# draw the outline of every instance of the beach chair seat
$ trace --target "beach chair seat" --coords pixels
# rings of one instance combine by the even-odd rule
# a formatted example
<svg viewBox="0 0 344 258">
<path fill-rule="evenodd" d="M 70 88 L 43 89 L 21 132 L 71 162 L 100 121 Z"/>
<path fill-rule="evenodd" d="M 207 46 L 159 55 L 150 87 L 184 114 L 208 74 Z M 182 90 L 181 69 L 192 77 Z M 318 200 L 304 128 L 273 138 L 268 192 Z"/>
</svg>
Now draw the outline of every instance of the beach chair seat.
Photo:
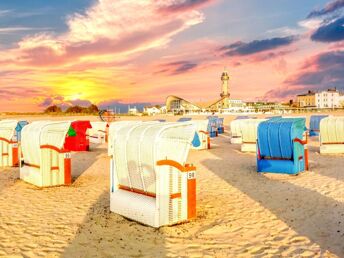
<svg viewBox="0 0 344 258">
<path fill-rule="evenodd" d="M 343 154 L 344 152 L 344 117 L 325 117 L 327 118 L 323 118 L 320 122 L 320 153 L 323 154 Z"/>
<path fill-rule="evenodd" d="M 209 134 L 207 130 L 208 126 L 208 120 L 193 120 L 192 123 L 194 123 L 196 127 L 197 128 L 195 134 L 193 142 L 192 140 L 192 144 L 191 148 L 194 149 L 199 150 L 210 149 L 210 139 Z"/>
<path fill-rule="evenodd" d="M 87 130 L 91 128 L 92 128 L 90 121 L 84 121 L 78 120 L 80 121 L 73 121 L 71 124 L 71 129 L 75 130 L 75 135 L 67 135 L 66 139 L 65 140 L 64 148 L 65 150 L 74 151 L 88 151 L 89 149 L 89 137 L 87 134 Z"/>
<path fill-rule="evenodd" d="M 19 165 L 19 144 L 21 136 L 21 130 L 27 123 L 26 121 L 8 120 L 2 120 L 0 123 L 0 167 L 14 167 Z"/>
<path fill-rule="evenodd" d="M 257 154 L 257 172 L 267 172 L 276 173 L 295 174 L 304 171 L 308 168 L 308 156 L 307 149 L 304 148 L 307 142 L 304 138 L 305 132 L 305 119 L 301 118 L 282 118 L 280 119 L 272 119 L 262 122 L 258 125 Z"/>
<path fill-rule="evenodd" d="M 65 121 L 58 122 L 56 121 L 37 121 L 25 126 L 22 131 L 21 151 L 22 155 L 20 166 L 20 178 L 24 181 L 40 187 L 54 186 L 59 185 L 70 185 L 72 180 L 71 175 L 71 153 L 67 150 L 64 149 L 65 139 L 71 127 L 71 122 Z"/>
<path fill-rule="evenodd" d="M 196 214 L 196 181 L 195 176 L 196 168 L 191 165 L 185 164 L 196 128 L 194 123 L 184 122 L 186 123 L 140 123 L 127 125 L 113 131 L 113 127 L 109 127 L 113 149 L 110 165 L 110 210 L 125 217 L 153 227 L 157 227 L 174 224 L 194 218 Z"/>
<path fill-rule="evenodd" d="M 309 135 L 310 136 L 319 136 L 320 130 L 320 121 L 325 118 L 329 116 L 327 115 L 312 115 L 310 118 Z"/>
<path fill-rule="evenodd" d="M 257 137 L 258 125 L 262 122 L 267 120 L 265 119 L 247 119 L 241 123 L 242 142 L 241 147 L 241 151 L 244 152 L 256 152 L 257 148 L 256 144 L 257 142 Z"/>
</svg>

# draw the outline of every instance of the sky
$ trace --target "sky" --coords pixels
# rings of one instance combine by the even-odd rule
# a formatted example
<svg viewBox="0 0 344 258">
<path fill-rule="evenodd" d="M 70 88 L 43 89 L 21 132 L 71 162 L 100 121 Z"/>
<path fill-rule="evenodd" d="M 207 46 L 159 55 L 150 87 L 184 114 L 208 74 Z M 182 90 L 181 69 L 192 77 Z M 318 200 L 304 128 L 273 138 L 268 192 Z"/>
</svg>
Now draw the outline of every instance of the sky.
<svg viewBox="0 0 344 258">
<path fill-rule="evenodd" d="M 1 0 L 0 5 L 0 112 L 39 112 L 51 105 L 58 105 L 64 108 L 73 105 L 89 106 L 91 102 L 103 108 L 110 107 L 124 108 L 128 105 L 141 107 L 147 105 L 164 103 L 167 95 L 175 95 L 194 102 L 208 102 L 219 98 L 221 87 L 221 73 L 226 68 L 229 73 L 231 98 L 247 101 L 287 101 L 294 98 L 296 94 L 311 90 L 319 90 L 335 87 L 344 91 L 344 0 L 192 0 L 61 0 L 57 1 L 35 0 Z"/>
</svg>

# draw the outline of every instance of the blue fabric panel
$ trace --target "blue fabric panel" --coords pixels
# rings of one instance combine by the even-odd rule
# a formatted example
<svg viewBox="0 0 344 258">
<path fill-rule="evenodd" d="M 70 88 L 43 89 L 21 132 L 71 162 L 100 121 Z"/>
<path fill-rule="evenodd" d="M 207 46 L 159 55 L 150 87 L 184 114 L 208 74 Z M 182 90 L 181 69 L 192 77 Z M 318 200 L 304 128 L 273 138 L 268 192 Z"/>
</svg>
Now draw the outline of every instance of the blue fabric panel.
<svg viewBox="0 0 344 258">
<path fill-rule="evenodd" d="M 265 122 L 261 122 L 258 127 L 258 144 L 260 151 L 261 156 L 271 156 L 270 151 L 268 139 L 268 133 L 269 123 Z"/>
<path fill-rule="evenodd" d="M 24 126 L 28 124 L 28 122 L 23 120 L 24 121 L 19 121 L 15 129 L 16 130 L 17 138 L 18 141 L 21 141 L 21 131 Z"/>
<path fill-rule="evenodd" d="M 281 123 L 280 121 L 279 134 L 279 139 L 278 144 L 280 148 L 280 154 L 282 158 L 287 158 L 291 159 L 293 154 L 293 144 L 291 136 L 292 121 L 282 121 Z"/>
<path fill-rule="evenodd" d="M 201 145 L 201 141 L 200 141 L 198 133 L 195 133 L 194 137 L 192 141 L 192 146 L 195 147 L 199 147 Z"/>
</svg>

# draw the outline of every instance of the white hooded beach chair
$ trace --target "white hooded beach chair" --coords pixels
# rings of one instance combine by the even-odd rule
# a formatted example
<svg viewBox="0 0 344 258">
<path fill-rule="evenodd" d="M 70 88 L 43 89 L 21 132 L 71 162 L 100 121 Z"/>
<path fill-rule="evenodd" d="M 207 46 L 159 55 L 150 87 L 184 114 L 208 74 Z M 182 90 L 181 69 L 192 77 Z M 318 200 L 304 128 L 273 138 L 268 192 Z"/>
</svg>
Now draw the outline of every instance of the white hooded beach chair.
<svg viewBox="0 0 344 258">
<path fill-rule="evenodd" d="M 115 132 L 112 138 L 114 148 L 110 165 L 110 210 L 123 216 L 128 218 L 153 227 L 159 227 L 165 225 L 170 225 L 191 219 L 196 216 L 196 180 L 195 176 L 196 168 L 191 165 L 185 164 L 188 154 L 196 129 L 195 125 L 190 122 L 182 123 L 159 123 L 153 124 L 145 123 L 135 124 L 124 126 Z"/>
<path fill-rule="evenodd" d="M 210 149 L 210 140 L 209 133 L 207 130 L 209 121 L 207 120 L 192 120 L 191 122 L 195 124 L 196 128 L 196 132 L 193 140 L 191 148 L 194 149 L 199 150 Z"/>
<path fill-rule="evenodd" d="M 230 135 L 231 139 L 230 140 L 232 144 L 241 144 L 242 142 L 242 125 L 247 121 L 252 120 L 250 119 L 237 119 L 232 121 L 231 120 L 230 127 Z"/>
<path fill-rule="evenodd" d="M 344 117 L 329 117 L 322 119 L 320 122 L 320 153 L 323 154 L 337 154 L 344 153 Z"/>
<path fill-rule="evenodd" d="M 71 122 L 36 121 L 28 125 L 23 128 L 21 138 L 22 136 L 21 146 L 22 158 L 20 164 L 20 178 L 25 181 L 34 185 L 41 187 L 61 185 L 67 185 L 71 184 L 71 154 L 63 149 L 66 136 L 71 126 Z"/>
<path fill-rule="evenodd" d="M 88 129 L 88 132 L 89 140 L 91 143 L 95 143 L 99 144 L 107 142 L 108 132 L 108 123 L 106 122 L 91 122 L 91 124 L 92 128 Z"/>
<path fill-rule="evenodd" d="M 18 124 L 18 120 L 3 120 L 1 121 L 0 122 L 0 167 L 4 167 L 8 166 L 10 167 L 14 166 L 18 166 L 19 161 L 18 154 L 18 143 L 16 133 L 16 128 Z"/>
<path fill-rule="evenodd" d="M 241 125 L 242 140 L 241 151 L 244 152 L 256 152 L 257 145 L 256 147 L 257 140 L 257 137 L 258 125 L 262 122 L 267 120 L 265 119 L 246 119 Z"/>
</svg>

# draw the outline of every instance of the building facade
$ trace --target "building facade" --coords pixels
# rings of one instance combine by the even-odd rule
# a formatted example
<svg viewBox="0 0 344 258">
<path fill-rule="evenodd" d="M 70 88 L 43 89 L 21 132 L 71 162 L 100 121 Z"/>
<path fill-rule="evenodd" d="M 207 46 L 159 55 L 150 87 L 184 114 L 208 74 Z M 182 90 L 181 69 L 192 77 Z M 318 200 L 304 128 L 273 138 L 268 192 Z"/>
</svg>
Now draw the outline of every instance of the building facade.
<svg viewBox="0 0 344 258">
<path fill-rule="evenodd" d="M 202 108 L 186 100 L 176 96 L 168 96 L 166 100 L 166 110 L 167 112 L 171 112 L 175 114 L 195 113 L 202 111 Z"/>
<path fill-rule="evenodd" d="M 338 108 L 342 107 L 344 98 L 336 88 L 333 89 L 329 89 L 325 91 L 316 92 L 310 91 L 309 92 L 305 94 L 297 95 L 297 101 L 298 107 L 305 108 Z"/>
<path fill-rule="evenodd" d="M 297 100 L 296 100 L 298 108 L 299 107 L 316 107 L 315 92 L 311 91 L 308 91 L 308 93 L 304 94 L 297 95 Z"/>
</svg>

